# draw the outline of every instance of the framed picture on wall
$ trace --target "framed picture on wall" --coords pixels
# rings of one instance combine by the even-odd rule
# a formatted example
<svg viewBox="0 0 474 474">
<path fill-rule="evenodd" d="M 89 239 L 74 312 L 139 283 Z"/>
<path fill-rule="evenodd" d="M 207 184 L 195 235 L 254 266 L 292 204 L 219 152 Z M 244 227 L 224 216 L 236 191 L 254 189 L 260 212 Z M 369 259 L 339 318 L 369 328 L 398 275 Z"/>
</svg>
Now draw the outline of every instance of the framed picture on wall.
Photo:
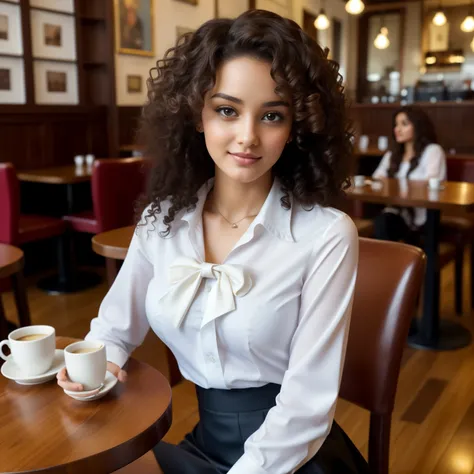
<svg viewBox="0 0 474 474">
<path fill-rule="evenodd" d="M 46 75 L 47 91 L 50 93 L 67 93 L 67 76 L 66 72 L 55 71 L 47 70 Z"/>
<path fill-rule="evenodd" d="M 191 5 L 195 5 L 194 6 L 198 5 L 198 0 L 174 0 L 177 1 Z"/>
<path fill-rule="evenodd" d="M 24 65 L 23 58 L 7 57 L 0 57 L 0 104 L 24 104 L 26 100 L 25 90 L 24 69 Z"/>
<path fill-rule="evenodd" d="M 31 20 L 32 52 L 34 57 L 39 58 L 57 59 L 75 61 L 76 59 L 76 44 L 75 21 L 73 16 L 47 12 L 41 10 L 31 9 Z"/>
<path fill-rule="evenodd" d="M 127 75 L 127 92 L 130 93 L 141 93 L 142 91 L 142 84 L 143 80 L 142 76 L 138 75 Z"/>
<path fill-rule="evenodd" d="M 154 6 L 155 0 L 115 0 L 115 26 L 117 51 L 121 54 L 128 54 L 146 56 L 154 56 Z"/>
<path fill-rule="evenodd" d="M 17 55 L 19 56 L 23 54 L 21 23 L 21 14 L 19 5 L 0 2 L 0 54 Z"/>
<path fill-rule="evenodd" d="M 79 103 L 78 90 L 78 78 L 77 67 L 75 63 L 64 63 L 48 61 L 36 60 L 33 62 L 34 68 L 34 75 L 35 97 L 37 104 L 50 104 L 75 105 Z"/>
</svg>

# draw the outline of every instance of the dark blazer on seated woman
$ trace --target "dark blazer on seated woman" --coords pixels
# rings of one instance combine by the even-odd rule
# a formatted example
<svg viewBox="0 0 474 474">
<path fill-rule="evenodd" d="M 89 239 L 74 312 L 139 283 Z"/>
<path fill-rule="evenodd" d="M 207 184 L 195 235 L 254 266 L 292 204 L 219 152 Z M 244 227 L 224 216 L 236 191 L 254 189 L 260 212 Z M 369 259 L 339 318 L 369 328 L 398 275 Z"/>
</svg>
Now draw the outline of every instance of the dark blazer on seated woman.
<svg viewBox="0 0 474 474">
<path fill-rule="evenodd" d="M 422 110 L 414 107 L 403 107 L 396 111 L 393 118 L 393 134 L 394 144 L 391 150 L 386 153 L 372 176 L 374 178 L 390 177 L 399 179 L 402 187 L 406 180 L 427 180 L 434 178 L 441 180 L 446 180 L 446 156 L 442 147 L 436 143 L 436 135 L 431 121 Z M 420 231 L 426 221 L 426 208 L 410 208 L 386 207 L 376 219 L 376 237 L 385 240 L 402 240 L 412 243 L 417 243 Z"/>
</svg>

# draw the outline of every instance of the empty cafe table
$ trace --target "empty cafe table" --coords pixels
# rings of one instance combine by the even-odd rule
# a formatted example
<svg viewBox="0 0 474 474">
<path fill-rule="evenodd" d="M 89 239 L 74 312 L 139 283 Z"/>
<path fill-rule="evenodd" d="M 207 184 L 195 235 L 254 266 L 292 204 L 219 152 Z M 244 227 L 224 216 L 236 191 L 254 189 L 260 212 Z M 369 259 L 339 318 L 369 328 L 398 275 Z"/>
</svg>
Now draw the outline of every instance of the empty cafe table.
<svg viewBox="0 0 474 474">
<path fill-rule="evenodd" d="M 350 199 L 390 206 L 418 207 L 427 209 L 427 219 L 424 229 L 425 236 L 424 249 L 427 255 L 427 264 L 423 300 L 423 313 L 418 325 L 416 333 L 409 337 L 409 345 L 418 348 L 441 350 L 457 349 L 468 345 L 471 340 L 471 335 L 467 329 L 460 325 L 453 322 L 444 320 L 440 322 L 439 312 L 440 284 L 440 272 L 438 264 L 439 224 L 441 211 L 463 210 L 469 212 L 474 212 L 474 184 L 459 182 L 444 182 L 442 189 L 434 191 L 428 188 L 426 181 L 397 180 L 397 179 L 380 179 L 381 188 L 376 188 L 369 185 L 361 187 L 353 187 L 348 190 L 347 195 Z"/>
<path fill-rule="evenodd" d="M 47 184 L 52 185 L 64 185 L 66 188 L 67 210 L 67 214 L 73 213 L 74 197 L 73 189 L 75 184 L 90 182 L 92 174 L 92 168 L 87 166 L 78 167 L 74 165 L 65 165 L 67 166 L 50 167 L 34 170 L 21 171 L 17 173 L 18 179 L 23 182 Z M 68 245 L 65 245 L 65 249 L 61 252 L 62 256 L 62 261 L 59 267 L 59 275 L 55 275 L 41 280 L 37 285 L 42 289 L 50 293 L 57 294 L 74 292 L 83 290 L 96 285 L 100 282 L 99 276 L 92 272 L 76 271 L 72 261 L 72 255 L 65 255 Z"/>
<path fill-rule="evenodd" d="M 128 378 L 125 384 L 118 383 L 103 399 L 87 402 L 77 401 L 67 396 L 54 380 L 40 385 L 22 386 L 0 375 L 0 412 L 2 420 L 0 427 L 0 474 L 24 473 L 79 474 L 89 473 L 104 474 L 113 472 L 141 457 L 161 440 L 171 426 L 171 389 L 165 377 L 157 369 L 131 358 L 127 364 Z M 57 348 L 64 348 L 71 340 L 67 338 L 57 338 Z"/>
</svg>

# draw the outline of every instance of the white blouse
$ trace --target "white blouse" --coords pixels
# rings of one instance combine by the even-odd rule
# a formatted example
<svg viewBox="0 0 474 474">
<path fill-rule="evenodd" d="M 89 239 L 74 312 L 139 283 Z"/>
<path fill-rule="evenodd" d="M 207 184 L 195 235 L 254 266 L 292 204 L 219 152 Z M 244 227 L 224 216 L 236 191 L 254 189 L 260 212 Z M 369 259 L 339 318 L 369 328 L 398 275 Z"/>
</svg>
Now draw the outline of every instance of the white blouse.
<svg viewBox="0 0 474 474">
<path fill-rule="evenodd" d="M 308 212 L 292 200 L 291 211 L 281 207 L 281 186 L 276 180 L 259 214 L 229 254 L 223 265 L 205 263 L 202 212 L 206 197 L 213 184 L 212 179 L 198 191 L 198 202 L 195 211 L 180 211 L 172 223 L 170 236 L 163 238 L 158 233 L 164 229 L 161 213 L 155 222 L 138 227 L 121 270 L 101 305 L 97 319 L 93 319 L 87 339 L 104 341 L 110 361 L 122 366 L 135 348 L 142 343 L 150 327 L 175 355 L 183 377 L 202 387 L 225 389 L 256 387 L 271 383 L 281 384 L 281 391 L 261 427 L 246 441 L 244 454 L 230 470 L 230 474 L 286 474 L 294 472 L 317 452 L 329 432 L 333 419 L 343 366 L 358 262 L 358 233 L 351 219 L 336 209 L 316 206 Z M 169 203 L 161 208 L 167 214 Z"/>
<path fill-rule="evenodd" d="M 395 177 L 399 179 L 418 180 L 428 180 L 431 178 L 437 178 L 441 180 L 446 180 L 447 176 L 446 157 L 443 148 L 437 144 L 431 144 L 426 146 L 422 153 L 418 166 L 413 170 L 407 178 L 407 174 L 410 167 L 410 162 L 402 162 Z M 383 157 L 377 168 L 373 174 L 373 178 L 384 178 L 388 176 L 388 171 L 390 167 L 391 151 L 388 151 Z M 422 208 L 415 208 L 413 222 L 417 227 L 421 227 L 426 221 L 426 209 Z M 411 220 L 411 217 L 405 213 L 401 213 L 406 222 Z"/>
</svg>

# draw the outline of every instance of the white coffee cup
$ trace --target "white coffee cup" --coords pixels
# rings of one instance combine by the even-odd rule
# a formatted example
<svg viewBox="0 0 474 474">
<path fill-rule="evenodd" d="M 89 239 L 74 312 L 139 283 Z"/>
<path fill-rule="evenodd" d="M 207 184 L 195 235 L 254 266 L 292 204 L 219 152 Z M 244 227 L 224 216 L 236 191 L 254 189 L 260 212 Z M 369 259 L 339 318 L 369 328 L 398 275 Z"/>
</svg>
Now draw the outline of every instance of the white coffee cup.
<svg viewBox="0 0 474 474">
<path fill-rule="evenodd" d="M 384 136 L 380 136 L 379 138 L 378 136 L 378 148 L 380 151 L 384 151 L 387 150 L 388 146 L 388 137 Z"/>
<path fill-rule="evenodd" d="M 84 156 L 82 155 L 76 155 L 74 158 L 74 162 L 77 167 L 80 167 L 84 165 Z"/>
<path fill-rule="evenodd" d="M 368 149 L 369 141 L 369 137 L 366 135 L 361 135 L 359 139 L 359 148 L 361 151 L 365 151 Z"/>
<path fill-rule="evenodd" d="M 90 167 L 93 165 L 95 158 L 96 157 L 92 154 L 87 154 L 85 157 L 85 161 L 87 166 Z"/>
<path fill-rule="evenodd" d="M 428 182 L 428 185 L 430 189 L 435 190 L 439 190 L 441 186 L 441 180 L 437 178 L 430 178 Z"/>
<path fill-rule="evenodd" d="M 364 175 L 355 175 L 353 181 L 354 179 L 354 186 L 359 187 L 361 187 L 365 185 L 365 179 L 366 179 Z"/>
<path fill-rule="evenodd" d="M 6 361 L 11 358 L 25 376 L 34 376 L 42 374 L 48 371 L 52 364 L 56 348 L 55 331 L 54 327 L 45 325 L 33 325 L 14 330 L 9 334 L 8 339 L 0 342 L 0 357 Z M 3 353 L 3 346 L 9 346 L 12 355 L 7 356 Z M 44 337 L 39 338 L 33 338 L 40 335 Z M 31 340 L 19 340 L 23 338 Z"/>
<path fill-rule="evenodd" d="M 107 365 L 106 352 L 104 344 L 98 341 L 80 341 L 67 346 L 64 350 L 66 367 L 69 379 L 73 382 L 80 383 L 85 391 L 93 390 L 101 386 L 105 379 Z M 91 351 L 89 352 L 81 352 L 83 351 Z"/>
</svg>

